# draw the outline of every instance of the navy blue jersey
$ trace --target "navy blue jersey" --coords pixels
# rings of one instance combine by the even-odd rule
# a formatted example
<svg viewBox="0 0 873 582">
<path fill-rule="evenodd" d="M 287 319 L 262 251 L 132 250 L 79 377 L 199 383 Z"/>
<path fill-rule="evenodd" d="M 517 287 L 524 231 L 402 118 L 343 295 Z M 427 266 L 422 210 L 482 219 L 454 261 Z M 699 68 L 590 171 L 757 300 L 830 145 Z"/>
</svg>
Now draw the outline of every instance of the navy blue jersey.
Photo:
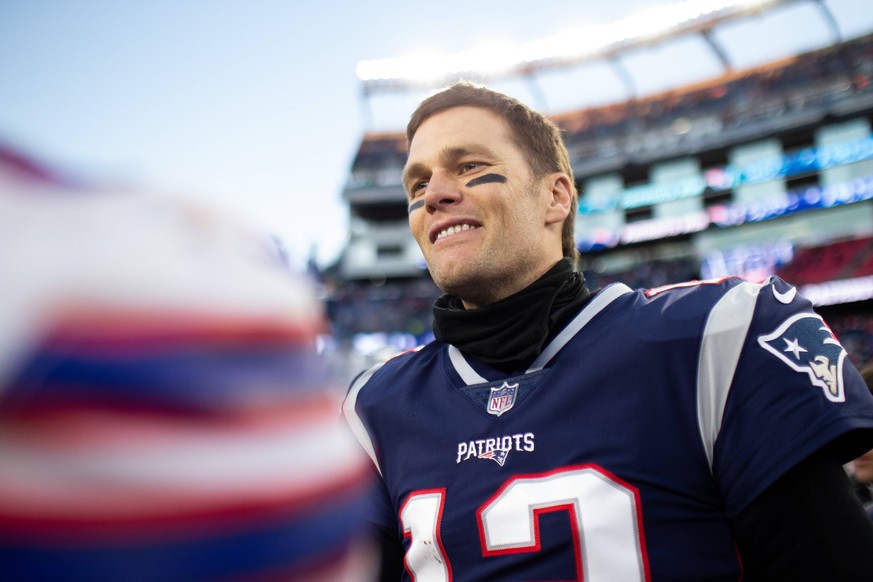
<svg viewBox="0 0 873 582">
<path fill-rule="evenodd" d="M 364 373 L 353 383 L 344 406 L 345 416 L 382 477 L 380 525 L 395 528 L 404 545 L 406 577 L 417 582 L 476 580 L 582 580 L 586 582 L 652 580 L 739 580 L 743 570 L 727 522 L 798 461 L 855 428 L 873 428 L 873 398 L 830 330 L 794 288 L 777 278 L 758 284 L 730 278 L 643 291 L 616 284 L 601 290 L 553 340 L 526 372 L 507 375 L 439 341 L 402 355 Z"/>
</svg>

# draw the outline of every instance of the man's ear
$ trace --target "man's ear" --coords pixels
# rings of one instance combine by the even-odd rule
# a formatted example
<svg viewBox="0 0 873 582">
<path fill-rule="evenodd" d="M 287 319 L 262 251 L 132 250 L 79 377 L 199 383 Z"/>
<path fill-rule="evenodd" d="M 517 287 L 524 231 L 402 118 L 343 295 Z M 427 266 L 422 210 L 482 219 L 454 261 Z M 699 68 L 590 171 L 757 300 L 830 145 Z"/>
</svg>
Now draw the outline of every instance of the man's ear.
<svg viewBox="0 0 873 582">
<path fill-rule="evenodd" d="M 572 200 L 572 186 L 567 175 L 563 173 L 557 172 L 547 176 L 549 188 L 550 186 L 551 198 L 550 202 L 546 215 L 546 224 L 563 223 L 570 212 Z"/>
</svg>

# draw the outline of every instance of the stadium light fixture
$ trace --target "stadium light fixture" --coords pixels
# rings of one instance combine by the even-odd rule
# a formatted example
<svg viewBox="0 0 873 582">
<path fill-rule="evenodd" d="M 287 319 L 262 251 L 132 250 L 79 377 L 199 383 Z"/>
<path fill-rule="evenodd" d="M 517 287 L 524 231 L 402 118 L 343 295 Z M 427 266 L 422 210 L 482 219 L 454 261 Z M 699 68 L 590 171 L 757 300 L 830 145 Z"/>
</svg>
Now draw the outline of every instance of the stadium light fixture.
<svg viewBox="0 0 873 582">
<path fill-rule="evenodd" d="M 625 18 L 604 26 L 581 28 L 517 45 L 492 46 L 446 55 L 430 52 L 391 58 L 360 61 L 357 66 L 357 77 L 363 82 L 365 94 L 377 90 L 400 90 L 454 80 L 462 77 L 487 78 L 526 74 L 551 67 L 572 65 L 588 59 L 605 58 L 625 50 L 655 42 L 676 34 L 705 31 L 719 22 L 752 14 L 797 0 L 685 0 L 658 6 L 632 14 Z"/>
</svg>

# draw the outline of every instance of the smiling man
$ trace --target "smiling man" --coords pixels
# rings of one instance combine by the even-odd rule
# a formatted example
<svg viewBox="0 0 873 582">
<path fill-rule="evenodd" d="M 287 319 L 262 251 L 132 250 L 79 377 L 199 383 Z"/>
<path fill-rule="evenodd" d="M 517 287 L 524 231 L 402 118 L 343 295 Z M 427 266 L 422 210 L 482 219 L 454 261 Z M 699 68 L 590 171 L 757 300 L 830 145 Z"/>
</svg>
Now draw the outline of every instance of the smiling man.
<svg viewBox="0 0 873 582">
<path fill-rule="evenodd" d="M 434 342 L 366 371 L 353 382 L 343 408 L 347 420 L 372 461 L 376 482 L 371 520 L 383 550 L 383 580 L 448 581 L 603 580 L 873 580 L 873 526 L 864 515 L 840 463 L 873 446 L 873 399 L 840 345 L 808 301 L 780 278 L 754 284 L 734 277 L 638 291 L 617 283 L 591 294 L 577 269 L 574 229 L 577 195 L 566 148 L 556 126 L 515 99 L 470 83 L 458 83 L 424 100 L 408 124 L 409 155 L 403 179 L 409 199 L 409 224 L 438 286 L 445 292 L 434 304 Z"/>
</svg>

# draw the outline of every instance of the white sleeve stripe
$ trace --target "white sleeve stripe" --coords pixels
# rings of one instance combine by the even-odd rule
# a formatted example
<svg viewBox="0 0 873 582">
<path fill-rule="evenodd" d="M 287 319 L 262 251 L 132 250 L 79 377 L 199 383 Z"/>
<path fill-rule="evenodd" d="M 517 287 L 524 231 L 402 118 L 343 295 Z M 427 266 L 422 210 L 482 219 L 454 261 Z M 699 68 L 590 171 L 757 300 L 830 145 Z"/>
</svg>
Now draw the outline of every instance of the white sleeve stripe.
<svg viewBox="0 0 873 582">
<path fill-rule="evenodd" d="M 755 284 L 744 282 L 727 292 L 712 309 L 706 323 L 701 343 L 697 379 L 697 410 L 698 422 L 703 444 L 711 470 L 712 469 L 715 443 L 719 433 L 729 391 L 745 338 L 750 327 L 756 303 L 756 298 L 764 284 Z"/>
<path fill-rule="evenodd" d="M 355 410 L 355 406 L 358 395 L 364 386 L 372 376 L 384 364 L 380 364 L 371 368 L 359 376 L 352 385 L 342 407 L 342 410 L 350 429 L 372 461 L 381 477 L 382 472 L 376 457 L 375 450 L 370 436 L 360 417 Z"/>
</svg>

